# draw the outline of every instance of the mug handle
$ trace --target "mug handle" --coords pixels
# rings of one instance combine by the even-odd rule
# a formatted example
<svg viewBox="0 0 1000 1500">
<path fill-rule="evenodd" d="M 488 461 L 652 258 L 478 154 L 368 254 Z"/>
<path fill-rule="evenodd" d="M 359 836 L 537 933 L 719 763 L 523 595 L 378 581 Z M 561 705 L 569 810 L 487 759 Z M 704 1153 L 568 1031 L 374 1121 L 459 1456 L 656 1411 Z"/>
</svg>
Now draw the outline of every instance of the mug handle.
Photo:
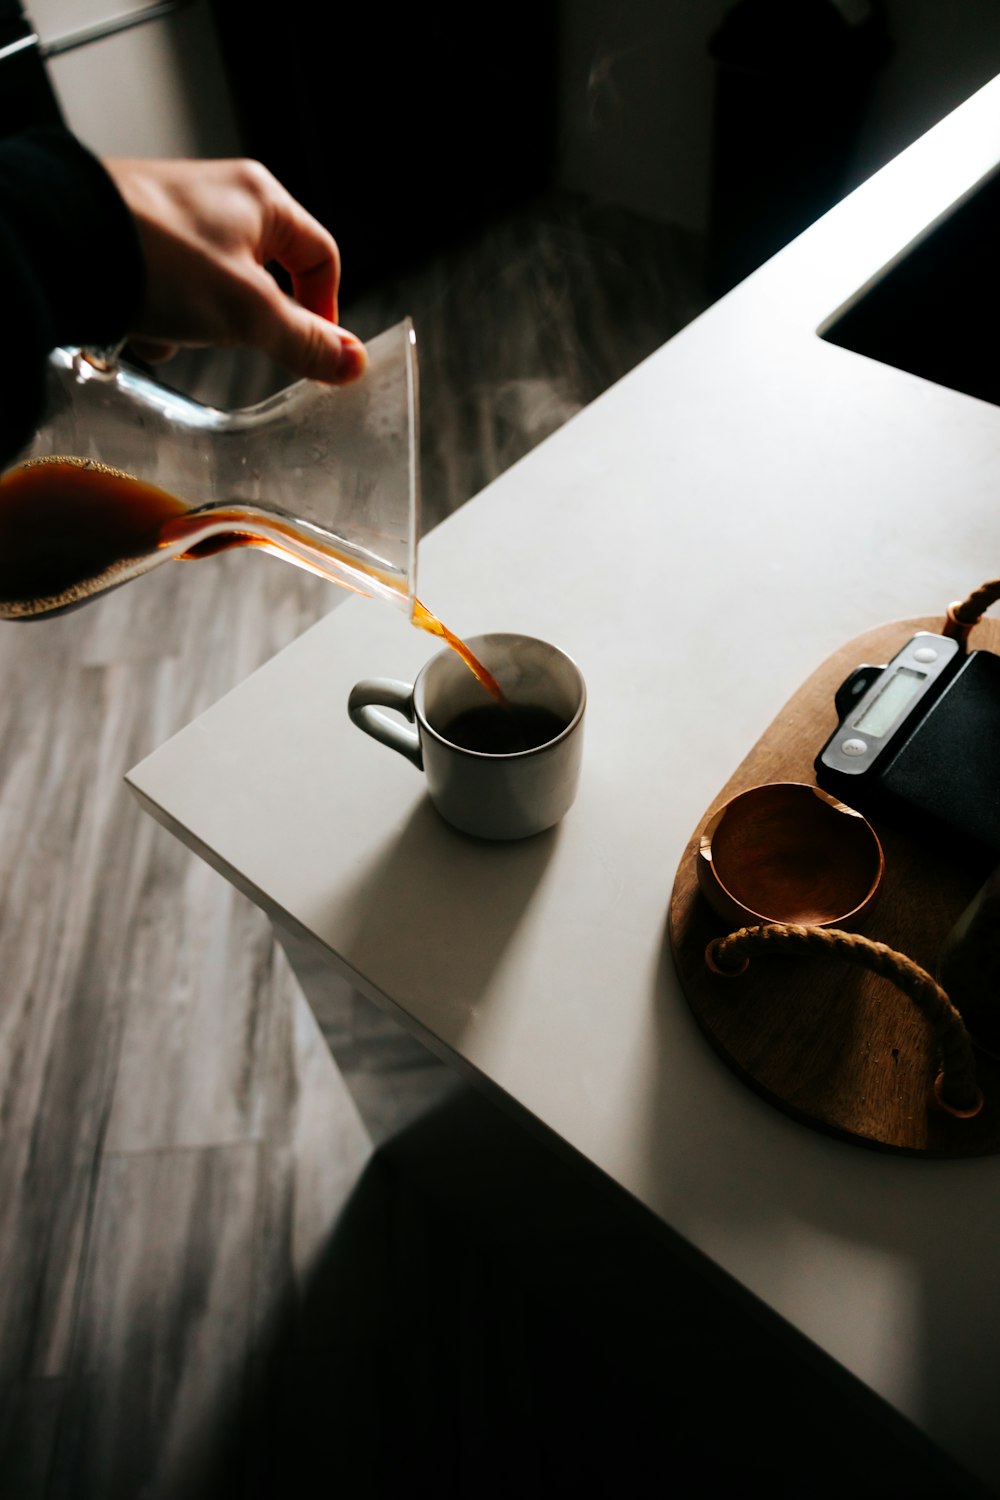
<svg viewBox="0 0 1000 1500">
<path fill-rule="evenodd" d="M 362 680 L 352 689 L 348 703 L 348 710 L 351 720 L 361 729 L 375 739 L 403 755 L 419 769 L 423 771 L 423 759 L 418 735 L 415 729 L 409 729 L 377 709 L 388 708 L 402 715 L 412 723 L 414 718 L 413 685 L 390 679 L 376 678 Z"/>
</svg>

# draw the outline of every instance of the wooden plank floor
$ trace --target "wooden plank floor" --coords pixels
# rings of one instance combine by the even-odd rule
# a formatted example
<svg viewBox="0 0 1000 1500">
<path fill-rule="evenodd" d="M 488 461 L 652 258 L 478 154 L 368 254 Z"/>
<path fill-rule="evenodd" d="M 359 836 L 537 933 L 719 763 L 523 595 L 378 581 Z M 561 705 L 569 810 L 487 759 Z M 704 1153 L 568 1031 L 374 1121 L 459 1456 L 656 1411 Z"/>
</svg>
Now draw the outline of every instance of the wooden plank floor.
<svg viewBox="0 0 1000 1500">
<path fill-rule="evenodd" d="M 736 1494 L 775 1493 L 765 1432 L 731 1424 L 736 1450 L 719 1451 L 700 1390 L 713 1375 L 733 1423 L 735 1380 L 760 1381 L 764 1342 L 734 1339 L 716 1297 L 670 1286 L 657 1365 L 621 1366 L 623 1258 L 636 1285 L 640 1255 L 628 1229 L 528 1142 L 513 1142 L 465 1096 L 442 1097 L 440 1073 L 411 1042 L 385 1048 L 385 1026 L 350 1001 L 324 1021 L 385 1148 L 374 1145 L 264 917 L 141 812 L 124 791 L 122 773 L 333 606 L 330 586 L 264 557 L 231 555 L 193 566 L 168 566 L 71 616 L 0 629 L 0 1334 L 0 1496 L 26 1500 L 151 1500 L 211 1496 L 563 1494 L 635 1493 L 623 1454 L 658 1455 L 678 1494 L 703 1494 L 730 1474 Z M 412 312 L 421 346 L 425 519 L 438 521 L 681 327 L 701 306 L 699 242 L 624 214 L 563 199 L 543 202 L 352 307 L 348 246 L 343 317 L 365 337 Z M 218 359 L 179 367 L 192 391 L 234 404 L 262 392 L 274 372 Z M 788 1403 L 803 1386 L 774 1355 L 775 1382 Z M 561 1227 L 542 1254 L 537 1231 L 543 1218 Z"/>
</svg>

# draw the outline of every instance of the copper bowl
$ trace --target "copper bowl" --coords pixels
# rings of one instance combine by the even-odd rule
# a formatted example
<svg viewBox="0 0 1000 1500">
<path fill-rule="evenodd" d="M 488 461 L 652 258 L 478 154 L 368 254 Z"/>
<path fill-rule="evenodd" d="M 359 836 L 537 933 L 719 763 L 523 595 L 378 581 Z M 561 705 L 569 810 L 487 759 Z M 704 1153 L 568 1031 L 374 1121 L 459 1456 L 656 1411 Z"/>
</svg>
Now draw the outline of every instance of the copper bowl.
<svg viewBox="0 0 1000 1500">
<path fill-rule="evenodd" d="M 842 925 L 860 916 L 873 900 L 884 872 L 884 857 L 878 837 L 863 816 L 816 787 L 798 783 L 777 783 L 753 787 L 734 797 L 713 815 L 701 836 L 697 857 L 699 887 L 715 912 L 727 923 L 738 926 L 774 922 L 827 926 Z"/>
</svg>

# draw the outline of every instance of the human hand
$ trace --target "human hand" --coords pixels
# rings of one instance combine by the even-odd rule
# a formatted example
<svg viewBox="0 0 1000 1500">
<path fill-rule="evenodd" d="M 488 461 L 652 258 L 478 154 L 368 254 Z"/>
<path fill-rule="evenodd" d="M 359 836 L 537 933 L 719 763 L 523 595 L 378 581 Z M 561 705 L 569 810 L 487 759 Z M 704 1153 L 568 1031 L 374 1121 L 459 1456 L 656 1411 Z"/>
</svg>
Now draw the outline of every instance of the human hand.
<svg viewBox="0 0 1000 1500">
<path fill-rule="evenodd" d="M 367 365 L 363 343 L 337 325 L 340 258 L 335 240 L 261 164 L 249 160 L 150 160 L 114 158 L 103 161 L 135 221 L 148 272 L 145 299 L 132 331 L 131 346 L 149 360 L 167 359 L 178 346 L 252 347 L 269 355 L 295 375 L 338 384 L 357 378 Z M 294 299 L 287 296 L 264 266 L 270 261 L 280 264 L 291 276 Z"/>
</svg>

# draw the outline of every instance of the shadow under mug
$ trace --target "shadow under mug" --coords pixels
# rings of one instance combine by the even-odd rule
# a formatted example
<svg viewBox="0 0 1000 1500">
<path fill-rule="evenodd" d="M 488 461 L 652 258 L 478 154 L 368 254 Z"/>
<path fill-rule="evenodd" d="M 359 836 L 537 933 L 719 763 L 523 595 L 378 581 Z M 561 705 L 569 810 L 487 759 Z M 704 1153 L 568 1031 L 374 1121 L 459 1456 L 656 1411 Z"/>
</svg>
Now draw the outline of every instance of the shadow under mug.
<svg viewBox="0 0 1000 1500">
<path fill-rule="evenodd" d="M 412 684 L 384 678 L 364 679 L 351 691 L 348 708 L 352 721 L 372 737 L 400 753 L 426 774 L 428 795 L 439 813 L 459 831 L 492 840 L 519 840 L 555 825 L 569 809 L 576 795 L 582 755 L 586 686 L 577 665 L 558 648 L 529 636 L 497 632 L 467 639 L 466 644 L 499 683 L 511 708 L 547 709 L 564 726 L 542 744 L 503 753 L 471 749 L 449 739 L 446 731 L 463 713 L 481 708 L 502 717 L 506 708 L 494 703 L 455 651 L 446 648 L 426 663 Z M 388 708 L 410 723 L 385 713 Z"/>
</svg>

